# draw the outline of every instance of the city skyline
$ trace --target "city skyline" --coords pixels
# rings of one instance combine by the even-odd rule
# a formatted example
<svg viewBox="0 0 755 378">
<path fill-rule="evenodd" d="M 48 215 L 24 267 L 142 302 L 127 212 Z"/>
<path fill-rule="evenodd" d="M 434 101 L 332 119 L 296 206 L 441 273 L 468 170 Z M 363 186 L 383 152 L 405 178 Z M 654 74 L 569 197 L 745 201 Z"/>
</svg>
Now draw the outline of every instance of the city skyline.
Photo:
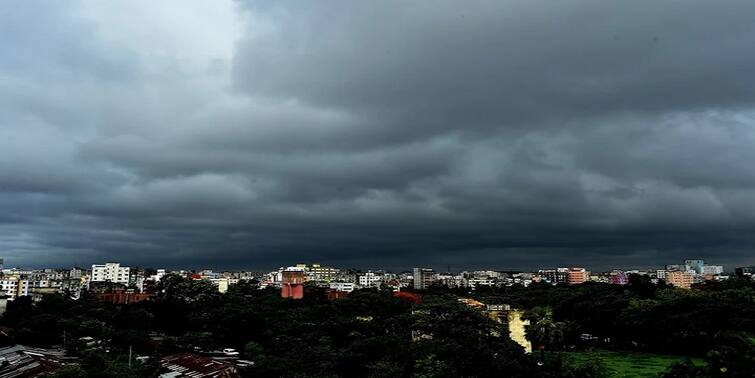
<svg viewBox="0 0 755 378">
<path fill-rule="evenodd" d="M 703 265 L 717 269 L 715 275 L 732 273 L 737 269 L 745 268 L 749 269 L 753 266 L 727 266 L 716 264 L 706 264 L 704 260 L 686 258 L 683 264 L 678 264 L 682 261 L 673 261 L 669 264 L 656 265 L 628 266 L 621 267 L 617 266 L 597 269 L 588 265 L 570 264 L 544 264 L 540 266 L 523 269 L 503 268 L 487 266 L 480 266 L 454 269 L 449 265 L 444 267 L 425 264 L 403 267 L 377 266 L 361 267 L 326 264 L 319 262 L 296 262 L 264 267 L 222 268 L 207 266 L 197 266 L 135 265 L 113 260 L 84 264 L 75 263 L 62 266 L 26 266 L 6 265 L 4 259 L 0 258 L 0 270 L 11 271 L 35 271 L 81 269 L 85 270 L 89 267 L 103 269 L 109 266 L 126 266 L 125 269 L 133 268 L 139 271 L 150 270 L 173 272 L 209 272 L 218 271 L 224 273 L 256 273 L 279 270 L 295 267 L 315 267 L 325 269 L 334 269 L 346 272 L 362 273 L 381 272 L 417 274 L 417 269 L 428 269 L 435 274 L 461 274 L 467 272 L 475 272 L 484 271 L 504 273 L 523 273 L 542 272 L 543 270 L 574 269 L 586 270 L 587 273 L 604 274 L 615 272 L 654 272 L 660 270 L 696 271 L 698 275 L 703 276 Z M 116 273 L 118 268 L 114 268 Z"/>
<path fill-rule="evenodd" d="M 624 286 L 633 281 L 641 280 L 653 285 L 683 289 L 690 289 L 715 282 L 751 280 L 755 266 L 739 267 L 734 271 L 697 259 L 686 259 L 680 264 L 671 264 L 651 269 L 592 271 L 583 267 L 544 267 L 529 271 L 500 271 L 493 269 L 479 269 L 467 271 L 437 271 L 426 266 L 402 271 L 392 271 L 388 269 L 358 270 L 342 267 L 303 263 L 283 266 L 269 271 L 225 271 L 172 269 L 128 266 L 117 262 L 94 264 L 90 267 L 52 268 L 29 270 L 5 267 L 0 259 L 0 316 L 5 303 L 29 297 L 34 301 L 41 301 L 45 296 L 59 295 L 76 300 L 93 293 L 101 300 L 123 304 L 136 303 L 153 299 L 161 290 L 157 287 L 162 283 L 185 279 L 211 285 L 219 293 L 224 294 L 240 287 L 254 287 L 258 290 L 271 289 L 280 290 L 281 298 L 304 299 L 306 285 L 326 290 L 330 299 L 345 298 L 356 290 L 365 289 L 389 290 L 396 293 L 406 290 L 466 289 L 470 292 L 498 288 L 525 288 L 539 284 L 559 285 L 606 284 Z"/>
<path fill-rule="evenodd" d="M 135 1 L 112 3 L 84 0 L 23 2 L 0 11 L 0 213 L 0 253 L 10 265 L 36 267 L 120 261 L 131 266 L 264 269 L 302 260 L 362 268 L 380 266 L 409 269 L 414 266 L 522 270 L 548 266 L 582 266 L 595 269 L 660 266 L 693 257 L 732 267 L 754 265 L 755 245 L 755 107 L 754 1 L 640 1 L 612 4 L 596 0 L 542 4 L 520 0 L 468 4 L 450 1 L 357 3 L 330 1 L 296 5 L 265 1 Z"/>
</svg>

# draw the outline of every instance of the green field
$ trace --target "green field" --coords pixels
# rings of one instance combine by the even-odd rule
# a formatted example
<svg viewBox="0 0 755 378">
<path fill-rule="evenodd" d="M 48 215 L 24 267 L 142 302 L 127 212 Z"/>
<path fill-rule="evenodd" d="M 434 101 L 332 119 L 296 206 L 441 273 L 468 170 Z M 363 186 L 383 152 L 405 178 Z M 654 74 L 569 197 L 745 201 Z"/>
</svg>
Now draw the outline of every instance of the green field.
<svg viewBox="0 0 755 378">
<path fill-rule="evenodd" d="M 686 358 L 681 356 L 667 355 L 633 352 L 617 352 L 602 350 L 596 350 L 587 352 L 565 352 L 562 354 L 565 358 L 567 362 L 578 364 L 592 364 L 601 361 L 608 371 L 610 377 L 656 377 L 665 372 L 676 362 L 683 362 Z M 704 365 L 703 359 L 698 358 L 690 359 L 697 365 Z"/>
</svg>

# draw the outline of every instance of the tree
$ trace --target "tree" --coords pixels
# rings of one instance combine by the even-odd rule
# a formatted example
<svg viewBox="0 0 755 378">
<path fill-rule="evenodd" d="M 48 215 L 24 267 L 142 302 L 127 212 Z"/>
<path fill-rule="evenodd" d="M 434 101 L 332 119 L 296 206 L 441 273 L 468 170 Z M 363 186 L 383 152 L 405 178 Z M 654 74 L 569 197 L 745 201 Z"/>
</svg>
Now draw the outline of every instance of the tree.
<svg viewBox="0 0 755 378">
<path fill-rule="evenodd" d="M 207 280 L 194 280 L 175 274 L 168 274 L 161 279 L 157 286 L 157 300 L 163 302 L 208 304 L 216 301 L 220 298 L 220 294 L 215 286 Z"/>
<path fill-rule="evenodd" d="M 564 340 L 564 336 L 566 331 L 566 323 L 553 321 L 553 310 L 549 307 L 534 307 L 525 317 L 530 321 L 530 325 L 525 327 L 527 338 L 535 345 L 545 347 L 549 349 L 555 349 L 561 346 Z"/>
<path fill-rule="evenodd" d="M 636 295 L 641 298 L 654 298 L 657 288 L 657 286 L 653 283 L 648 275 L 630 274 L 629 276 L 628 289 Z"/>
<path fill-rule="evenodd" d="M 264 349 L 258 342 L 250 341 L 244 345 L 243 354 L 242 354 L 244 358 L 253 361 L 257 362 L 262 358 L 264 358 Z"/>
</svg>

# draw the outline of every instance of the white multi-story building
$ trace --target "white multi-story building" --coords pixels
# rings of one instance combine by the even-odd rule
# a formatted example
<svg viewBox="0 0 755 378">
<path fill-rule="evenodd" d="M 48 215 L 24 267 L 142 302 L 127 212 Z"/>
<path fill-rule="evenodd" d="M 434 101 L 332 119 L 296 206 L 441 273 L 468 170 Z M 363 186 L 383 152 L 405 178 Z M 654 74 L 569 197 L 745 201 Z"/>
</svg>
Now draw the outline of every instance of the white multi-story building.
<svg viewBox="0 0 755 378">
<path fill-rule="evenodd" d="M 59 286 L 55 284 L 60 281 L 54 281 L 43 279 L 35 279 L 30 282 L 31 287 L 34 288 L 49 288 Z"/>
<path fill-rule="evenodd" d="M 467 279 L 460 275 L 455 275 L 448 273 L 441 273 L 437 275 L 436 280 L 440 285 L 451 288 L 466 287 L 467 285 Z"/>
<path fill-rule="evenodd" d="M 209 279 L 211 283 L 217 287 L 220 293 L 226 293 L 231 285 L 238 284 L 239 280 L 240 279 L 228 277 L 221 277 L 217 278 Z"/>
<path fill-rule="evenodd" d="M 85 273 L 83 268 L 79 268 L 75 267 L 69 270 L 68 269 L 67 275 L 69 279 L 81 279 L 84 274 Z"/>
<path fill-rule="evenodd" d="M 656 278 L 665 280 L 668 272 L 668 270 L 664 269 L 658 269 L 660 270 L 656 270 Z"/>
<path fill-rule="evenodd" d="M 703 268 L 703 274 L 708 275 L 718 275 L 723 274 L 724 270 L 723 266 L 717 265 L 705 265 Z"/>
<path fill-rule="evenodd" d="M 139 269 L 130 271 L 129 283 L 128 285 L 136 288 L 140 292 L 144 292 L 145 282 L 146 278 L 144 270 Z"/>
<path fill-rule="evenodd" d="M 130 267 L 121 267 L 119 263 L 108 263 L 101 265 L 93 264 L 90 278 L 90 282 L 110 282 L 129 285 Z"/>
<path fill-rule="evenodd" d="M 157 269 L 155 274 L 148 277 L 147 280 L 151 281 L 158 282 L 167 274 L 166 269 Z"/>
<path fill-rule="evenodd" d="M 332 289 L 345 292 L 349 292 L 349 293 L 355 290 L 355 284 L 351 282 L 330 282 L 329 285 L 330 289 Z"/>
<path fill-rule="evenodd" d="M 497 280 L 490 278 L 473 278 L 468 280 L 468 284 L 471 288 L 482 287 L 482 286 L 487 287 L 491 287 L 496 286 Z"/>
<path fill-rule="evenodd" d="M 486 270 L 484 271 L 476 271 L 472 272 L 473 277 L 479 279 L 496 279 L 501 278 L 502 273 L 495 271 Z"/>
<path fill-rule="evenodd" d="M 284 268 L 280 267 L 277 271 L 273 271 L 268 273 L 265 278 L 265 283 L 269 286 L 273 286 L 280 287 L 281 283 L 283 279 L 282 277 L 282 273 Z"/>
<path fill-rule="evenodd" d="M 24 279 L 19 276 L 7 276 L 0 280 L 0 288 L 2 289 L 2 293 L 6 296 L 8 300 L 14 300 L 19 297 L 24 296 L 28 296 L 30 288 L 30 282 L 26 279 Z"/>
<path fill-rule="evenodd" d="M 520 284 L 526 287 L 528 287 L 532 282 L 533 278 L 533 274 L 524 272 L 526 273 L 517 273 L 513 274 L 511 279 L 509 281 L 508 285 Z"/>
<path fill-rule="evenodd" d="M 381 274 L 377 274 L 373 272 L 369 271 L 369 272 L 359 275 L 359 286 L 366 288 L 379 288 L 383 281 L 383 277 Z"/>
<path fill-rule="evenodd" d="M 211 270 L 204 270 L 199 273 L 202 279 L 216 279 L 221 277 L 221 274 L 219 273 L 214 272 Z"/>
</svg>

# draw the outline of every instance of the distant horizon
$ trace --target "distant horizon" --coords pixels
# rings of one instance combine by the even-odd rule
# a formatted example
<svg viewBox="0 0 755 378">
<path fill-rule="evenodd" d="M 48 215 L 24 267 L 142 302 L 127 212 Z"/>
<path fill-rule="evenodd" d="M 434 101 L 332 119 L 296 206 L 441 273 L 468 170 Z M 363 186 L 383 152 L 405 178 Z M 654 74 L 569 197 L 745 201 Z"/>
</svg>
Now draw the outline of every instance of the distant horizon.
<svg viewBox="0 0 755 378">
<path fill-rule="evenodd" d="M 156 266 L 141 264 L 130 264 L 119 261 L 102 261 L 81 265 L 59 266 L 11 266 L 5 265 L 4 269 L 68 269 L 77 268 L 90 269 L 92 265 L 110 263 L 119 263 L 123 266 L 146 269 L 165 269 L 171 271 L 195 271 L 210 270 L 215 272 L 232 271 L 240 271 L 264 273 L 287 267 L 303 264 L 310 265 L 314 264 L 346 270 L 355 270 L 364 272 L 382 270 L 394 272 L 409 272 L 414 268 L 431 268 L 437 273 L 443 273 L 448 272 L 447 267 L 429 264 L 412 266 L 408 268 L 384 267 L 356 267 L 314 262 L 306 263 L 302 262 L 257 268 L 235 267 L 237 268 L 174 266 Z M 590 266 L 570 264 L 545 265 L 533 268 L 505 268 L 485 266 L 462 268 L 451 267 L 450 272 L 455 273 L 466 271 L 479 271 L 488 270 L 502 272 L 536 272 L 542 269 L 571 268 L 583 268 L 591 272 L 609 272 L 613 270 L 653 270 L 664 269 L 666 265 L 683 265 L 684 260 L 658 265 L 634 266 L 599 268 L 591 268 Z M 749 264 L 730 266 L 704 260 L 706 265 L 718 265 L 723 266 L 725 272 L 733 273 L 735 268 L 755 265 Z M 688 258 L 693 261 L 696 258 Z"/>
</svg>

